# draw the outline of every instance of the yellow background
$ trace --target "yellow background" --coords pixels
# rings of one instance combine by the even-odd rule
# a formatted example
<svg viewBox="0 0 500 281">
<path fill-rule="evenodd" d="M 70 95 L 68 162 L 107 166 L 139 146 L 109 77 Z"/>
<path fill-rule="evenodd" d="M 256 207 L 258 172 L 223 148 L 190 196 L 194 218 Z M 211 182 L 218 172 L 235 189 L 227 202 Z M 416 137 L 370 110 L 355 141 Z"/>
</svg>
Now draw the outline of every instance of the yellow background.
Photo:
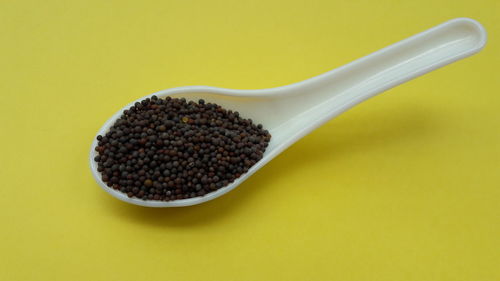
<svg viewBox="0 0 500 281">
<path fill-rule="evenodd" d="M 1 93 L 0 198 L 0 280 L 380 280 L 500 280 L 500 2 L 495 0 L 461 1 L 314 1 L 310 0 L 198 1 L 19 1 L 3 0 L 0 4 L 0 87 Z M 479 20 L 489 32 L 489 41 L 483 52 L 396 88 L 353 109 L 309 135 L 282 154 L 233 192 L 207 204 L 179 209 L 151 209 L 124 204 L 104 193 L 92 179 L 87 162 L 91 140 L 104 121 L 127 102 L 161 89 L 187 85 L 206 85 L 243 89 L 275 87 L 315 76 L 452 18 L 465 16 Z"/>
</svg>

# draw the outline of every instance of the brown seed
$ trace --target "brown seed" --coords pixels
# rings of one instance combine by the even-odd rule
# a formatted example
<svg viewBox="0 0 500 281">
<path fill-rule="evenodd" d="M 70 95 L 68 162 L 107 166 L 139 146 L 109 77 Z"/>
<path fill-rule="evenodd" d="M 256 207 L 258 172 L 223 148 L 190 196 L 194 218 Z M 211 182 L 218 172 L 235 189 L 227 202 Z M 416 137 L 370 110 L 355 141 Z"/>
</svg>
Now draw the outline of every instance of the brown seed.
<svg viewBox="0 0 500 281">
<path fill-rule="evenodd" d="M 238 112 L 227 110 L 217 105 L 199 100 L 198 103 L 169 97 L 162 99 L 153 96 L 135 104 L 131 108 L 126 110 L 105 135 L 97 136 L 98 144 L 95 148 L 97 152 L 96 162 L 103 181 L 111 188 L 121 191 L 130 197 L 135 197 L 145 200 L 171 200 L 201 196 L 227 185 L 244 173 L 261 158 L 271 138 L 268 132 L 263 129 L 262 125 L 253 125 L 252 120 L 241 118 Z"/>
</svg>

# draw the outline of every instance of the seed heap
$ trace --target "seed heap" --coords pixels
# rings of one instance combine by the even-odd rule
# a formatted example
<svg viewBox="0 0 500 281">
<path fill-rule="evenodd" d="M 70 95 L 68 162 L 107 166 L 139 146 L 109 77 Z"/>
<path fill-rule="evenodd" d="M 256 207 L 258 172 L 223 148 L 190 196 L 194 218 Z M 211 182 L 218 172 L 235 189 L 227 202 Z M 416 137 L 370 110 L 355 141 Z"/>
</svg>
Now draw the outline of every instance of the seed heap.
<svg viewBox="0 0 500 281">
<path fill-rule="evenodd" d="M 254 125 L 251 119 L 242 119 L 238 112 L 224 109 L 219 105 L 211 103 L 187 101 L 183 99 L 167 97 L 163 99 L 154 96 L 136 103 L 125 111 L 104 136 L 97 136 L 98 144 L 95 148 L 99 155 L 95 157 L 103 181 L 111 188 L 141 199 L 167 201 L 202 196 L 230 184 L 261 159 L 271 137 L 267 130 L 263 130 L 261 125 Z"/>
</svg>

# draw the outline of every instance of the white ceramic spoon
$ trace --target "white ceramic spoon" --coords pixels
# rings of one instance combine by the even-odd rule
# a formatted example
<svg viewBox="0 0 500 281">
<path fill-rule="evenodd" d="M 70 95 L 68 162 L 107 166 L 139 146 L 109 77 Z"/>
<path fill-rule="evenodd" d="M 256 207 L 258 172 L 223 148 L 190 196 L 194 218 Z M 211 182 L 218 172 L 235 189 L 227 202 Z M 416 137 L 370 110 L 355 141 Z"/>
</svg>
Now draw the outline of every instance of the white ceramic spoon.
<svg viewBox="0 0 500 281">
<path fill-rule="evenodd" d="M 257 123 L 261 123 L 273 136 L 262 158 L 242 176 L 229 185 L 200 197 L 170 201 L 147 201 L 135 198 L 130 198 L 125 194 L 108 187 L 104 183 L 93 159 L 97 155 L 94 149 L 98 142 L 94 138 L 90 154 L 90 167 L 96 181 L 106 192 L 123 201 L 133 204 L 151 207 L 177 207 L 199 204 L 216 198 L 235 188 L 285 149 L 321 125 L 359 103 L 400 84 L 455 61 L 462 59 L 480 51 L 486 43 L 486 32 L 479 22 L 467 18 L 458 18 L 449 21 L 338 68 L 310 79 L 282 87 L 258 90 L 238 90 L 201 86 L 191 86 L 167 89 L 139 99 L 128 104 L 106 121 L 97 134 L 104 135 L 122 113 L 136 102 L 153 95 L 160 97 L 170 96 L 192 100 L 204 99 L 208 102 L 216 103 L 227 109 L 239 111 L 244 118 L 251 118 Z"/>
</svg>

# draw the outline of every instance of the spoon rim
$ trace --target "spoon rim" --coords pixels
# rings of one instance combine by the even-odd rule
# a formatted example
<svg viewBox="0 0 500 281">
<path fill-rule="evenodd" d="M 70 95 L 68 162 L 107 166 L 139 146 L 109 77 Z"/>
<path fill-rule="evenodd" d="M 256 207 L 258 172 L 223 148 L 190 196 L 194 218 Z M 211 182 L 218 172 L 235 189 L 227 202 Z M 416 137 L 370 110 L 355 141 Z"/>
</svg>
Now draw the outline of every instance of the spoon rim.
<svg viewBox="0 0 500 281">
<path fill-rule="evenodd" d="M 225 95 L 245 97 L 243 96 L 253 96 L 255 97 L 263 95 L 269 96 L 270 92 L 283 87 L 259 90 L 239 90 L 220 88 L 208 86 L 185 86 L 162 90 L 142 97 L 127 104 L 110 117 L 102 126 L 94 137 L 90 148 L 89 159 L 90 169 L 95 180 L 103 190 L 112 196 L 124 202 L 145 207 L 182 207 L 196 205 L 212 200 L 225 194 L 235 188 L 268 162 L 263 160 L 267 157 L 268 148 L 264 153 L 263 157 L 257 162 L 246 172 L 229 184 L 214 191 L 201 196 L 194 197 L 186 199 L 178 199 L 169 201 L 151 200 L 145 200 L 134 197 L 128 197 L 128 195 L 120 191 L 106 185 L 101 178 L 101 172 L 97 171 L 97 164 L 94 159 L 98 155 L 94 148 L 98 145 L 97 135 L 103 135 L 103 137 L 121 115 L 122 116 L 124 110 L 128 109 L 136 103 L 153 96 L 161 98 L 177 94 L 198 93 L 196 92 L 209 93 L 215 93 Z"/>
</svg>

